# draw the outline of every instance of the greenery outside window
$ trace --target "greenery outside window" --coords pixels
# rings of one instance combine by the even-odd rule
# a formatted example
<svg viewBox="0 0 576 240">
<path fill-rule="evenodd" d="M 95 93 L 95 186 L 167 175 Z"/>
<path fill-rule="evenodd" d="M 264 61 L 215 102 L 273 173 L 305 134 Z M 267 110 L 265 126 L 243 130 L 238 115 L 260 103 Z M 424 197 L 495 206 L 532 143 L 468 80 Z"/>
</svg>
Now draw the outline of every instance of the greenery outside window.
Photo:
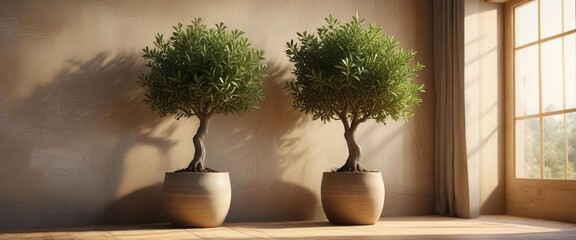
<svg viewBox="0 0 576 240">
<path fill-rule="evenodd" d="M 512 8 L 513 14 L 513 33 L 511 33 L 513 49 L 512 57 L 514 96 L 515 160 L 515 178 L 556 179 L 569 179 L 576 180 L 576 59 L 575 0 L 533 0 L 531 1 L 521 1 Z"/>
</svg>

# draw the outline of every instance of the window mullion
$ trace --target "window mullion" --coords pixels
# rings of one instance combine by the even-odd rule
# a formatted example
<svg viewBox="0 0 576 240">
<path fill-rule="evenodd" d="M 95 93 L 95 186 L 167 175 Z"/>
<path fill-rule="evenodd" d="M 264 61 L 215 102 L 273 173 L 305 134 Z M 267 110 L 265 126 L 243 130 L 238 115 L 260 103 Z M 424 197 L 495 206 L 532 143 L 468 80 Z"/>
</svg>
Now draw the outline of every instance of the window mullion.
<svg viewBox="0 0 576 240">
<path fill-rule="evenodd" d="M 540 0 L 538 0 L 538 22 L 537 20 L 538 28 L 538 69 L 539 99 L 539 119 L 540 141 L 540 171 L 540 179 L 544 178 L 545 161 L 544 156 L 544 130 L 542 112 L 543 114 L 542 101 L 542 69 L 541 65 L 542 59 L 541 45 L 540 41 L 541 37 L 541 4 L 542 4 Z"/>
<path fill-rule="evenodd" d="M 566 114 L 563 115 L 564 123 L 564 134 L 565 156 L 564 154 L 565 160 L 565 178 L 563 179 L 568 179 L 568 143 L 567 126 L 566 128 L 567 122 Z"/>
<path fill-rule="evenodd" d="M 566 89 L 566 80 L 567 82 L 566 75 L 565 54 L 565 37 L 562 37 L 562 67 L 563 89 L 563 108 L 565 111 L 567 107 L 566 102 L 566 98 L 567 94 Z M 564 124 L 564 144 L 565 156 L 564 154 L 565 159 L 564 164 L 565 162 L 565 175 L 564 179 L 568 179 L 568 143 L 567 126 L 567 121 L 566 114 L 563 114 Z M 564 23 L 565 25 L 564 16 L 564 1 L 561 1 L 561 10 L 562 31 L 560 32 L 564 32 Z"/>
<path fill-rule="evenodd" d="M 523 45 L 515 47 L 515 51 L 516 50 L 527 48 L 531 46 L 533 46 L 537 44 L 540 44 L 560 38 L 567 36 L 571 34 L 576 33 L 576 29 L 575 29 L 573 30 L 572 30 L 564 32 L 551 36 L 541 39 L 537 39 L 537 40 L 533 42 L 527 43 Z"/>
</svg>

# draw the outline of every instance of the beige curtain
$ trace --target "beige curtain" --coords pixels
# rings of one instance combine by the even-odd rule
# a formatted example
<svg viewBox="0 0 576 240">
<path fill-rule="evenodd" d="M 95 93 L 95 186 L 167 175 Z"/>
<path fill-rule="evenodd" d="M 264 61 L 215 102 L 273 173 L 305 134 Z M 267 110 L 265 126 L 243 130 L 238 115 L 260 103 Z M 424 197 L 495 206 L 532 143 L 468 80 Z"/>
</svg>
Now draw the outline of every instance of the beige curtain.
<svg viewBox="0 0 576 240">
<path fill-rule="evenodd" d="M 478 207 L 471 204 L 470 185 L 470 179 L 468 171 L 466 144 L 465 108 L 464 49 L 464 1 L 458 0 L 434 0 L 434 73 L 437 103 L 436 101 L 435 169 L 436 214 L 470 218 L 477 217 L 479 213 Z"/>
</svg>

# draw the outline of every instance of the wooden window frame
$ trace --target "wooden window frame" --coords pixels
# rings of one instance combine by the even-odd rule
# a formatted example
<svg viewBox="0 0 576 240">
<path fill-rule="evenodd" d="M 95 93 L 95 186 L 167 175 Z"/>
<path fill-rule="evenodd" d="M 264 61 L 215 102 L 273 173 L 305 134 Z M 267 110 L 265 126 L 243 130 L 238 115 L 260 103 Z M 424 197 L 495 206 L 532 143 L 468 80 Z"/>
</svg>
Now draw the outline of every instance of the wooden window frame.
<svg viewBox="0 0 576 240">
<path fill-rule="evenodd" d="M 576 108 L 566 109 L 566 101 L 565 70 L 562 74 L 564 80 L 563 93 L 564 91 L 563 109 L 549 112 L 543 112 L 542 95 L 542 58 L 541 45 L 546 42 L 558 39 L 562 39 L 562 50 L 563 54 L 565 45 L 563 38 L 568 35 L 576 33 L 576 29 L 564 32 L 564 23 L 562 23 L 562 32 L 558 34 L 541 39 L 540 14 L 541 4 L 541 0 L 513 0 L 507 2 L 504 9 L 505 21 L 504 42 L 505 56 L 505 95 L 504 99 L 505 115 L 505 138 L 507 166 L 507 175 L 517 179 L 546 180 L 563 180 L 574 181 L 575 179 L 569 179 L 568 139 L 566 125 L 566 114 L 571 113 L 576 113 Z M 539 113 L 520 116 L 516 116 L 515 75 L 515 63 L 514 58 L 516 50 L 527 48 L 535 45 L 538 45 L 538 62 L 539 72 L 538 80 L 539 88 L 538 105 Z M 527 120 L 529 119 L 538 119 L 540 132 L 540 178 L 534 178 L 517 176 L 516 143 L 516 124 L 518 120 Z M 565 144 L 564 153 L 564 178 L 545 178 L 544 133 L 543 118 L 549 116 L 563 116 L 564 120 L 564 140 Z M 533 41 L 516 46 L 515 40 L 514 9 L 519 6 L 526 4 L 533 1 L 538 1 L 538 37 L 536 41 Z M 564 56 L 562 54 L 562 63 L 565 68 Z M 564 22 L 564 16 L 560 17 Z"/>
</svg>

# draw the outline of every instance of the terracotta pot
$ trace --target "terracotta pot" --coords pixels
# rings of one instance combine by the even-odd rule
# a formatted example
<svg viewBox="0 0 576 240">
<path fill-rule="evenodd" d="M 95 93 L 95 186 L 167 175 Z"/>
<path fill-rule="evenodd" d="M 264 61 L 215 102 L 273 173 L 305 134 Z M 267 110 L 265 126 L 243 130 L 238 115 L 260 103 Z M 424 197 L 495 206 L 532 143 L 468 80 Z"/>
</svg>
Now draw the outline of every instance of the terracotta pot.
<svg viewBox="0 0 576 240">
<path fill-rule="evenodd" d="M 172 172 L 165 174 L 163 189 L 164 205 L 168 218 L 173 225 L 180 227 L 216 227 L 222 225 L 226 217 L 229 210 L 231 199 L 231 190 L 229 176 L 227 172 L 215 172 L 206 173 L 184 172 Z"/>
<path fill-rule="evenodd" d="M 323 209 L 330 223 L 338 225 L 372 225 L 376 223 L 380 217 L 384 205 L 385 191 L 381 172 L 361 172 L 357 173 L 333 172 L 324 172 L 321 185 L 321 197 Z"/>
</svg>

